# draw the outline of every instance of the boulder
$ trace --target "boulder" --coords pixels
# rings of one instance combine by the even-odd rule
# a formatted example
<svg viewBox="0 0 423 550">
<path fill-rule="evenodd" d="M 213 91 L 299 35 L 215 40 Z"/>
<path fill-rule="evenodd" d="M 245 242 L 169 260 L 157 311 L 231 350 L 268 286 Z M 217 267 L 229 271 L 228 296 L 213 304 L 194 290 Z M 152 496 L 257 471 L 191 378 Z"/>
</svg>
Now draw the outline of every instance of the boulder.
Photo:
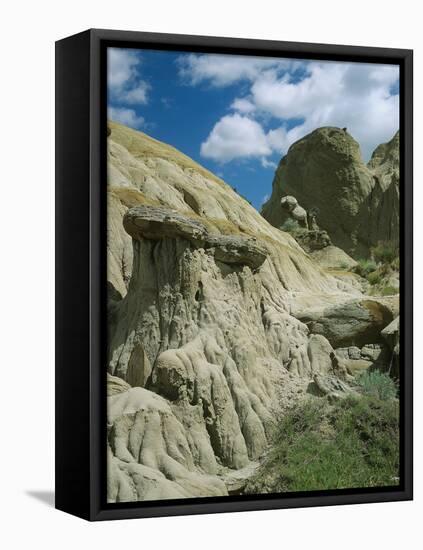
<svg viewBox="0 0 423 550">
<path fill-rule="evenodd" d="M 346 383 L 335 376 L 331 375 L 327 375 L 315 374 L 313 378 L 314 383 L 317 389 L 322 395 L 327 396 L 331 400 L 337 400 L 343 398 L 347 396 L 356 394 L 357 392 Z"/>
<path fill-rule="evenodd" d="M 107 395 L 112 396 L 129 390 L 131 386 L 122 379 L 116 376 L 112 376 L 110 373 L 107 373 Z"/>
<path fill-rule="evenodd" d="M 298 222 L 302 227 L 307 227 L 307 212 L 303 207 L 299 205 L 297 199 L 293 196 L 285 196 L 280 199 L 280 204 L 283 210 L 288 214 L 290 218 Z M 280 220 L 282 223 L 287 218 L 286 216 Z"/>
<path fill-rule="evenodd" d="M 377 361 L 381 355 L 383 350 L 382 345 L 380 344 L 368 344 L 364 346 L 363 346 L 361 350 L 361 358 L 366 359 L 372 361 Z"/>
<path fill-rule="evenodd" d="M 355 359 L 353 360 L 361 359 L 361 349 L 355 346 L 349 346 L 351 347 L 340 348 L 336 348 L 335 352 L 337 356 L 343 359 Z"/>
<path fill-rule="evenodd" d="M 381 332 L 393 319 L 392 311 L 380 300 L 368 297 L 355 298 L 339 303 L 334 300 L 326 304 L 322 301 L 311 302 L 308 308 L 300 306 L 302 300 L 293 303 L 292 313 L 306 324 L 311 333 L 324 335 L 334 348 L 340 348 L 354 346 L 360 347 L 370 343 L 380 343 L 383 339 Z"/>
<path fill-rule="evenodd" d="M 292 196 L 288 195 L 289 196 L 283 196 L 280 201 L 281 207 L 285 209 L 289 212 L 292 212 L 298 204 L 298 202 L 296 198 Z"/>
<path fill-rule="evenodd" d="M 343 361 L 347 370 L 351 375 L 355 377 L 359 374 L 370 369 L 374 365 L 373 361 L 368 360 L 364 359 L 347 359 Z"/>
</svg>

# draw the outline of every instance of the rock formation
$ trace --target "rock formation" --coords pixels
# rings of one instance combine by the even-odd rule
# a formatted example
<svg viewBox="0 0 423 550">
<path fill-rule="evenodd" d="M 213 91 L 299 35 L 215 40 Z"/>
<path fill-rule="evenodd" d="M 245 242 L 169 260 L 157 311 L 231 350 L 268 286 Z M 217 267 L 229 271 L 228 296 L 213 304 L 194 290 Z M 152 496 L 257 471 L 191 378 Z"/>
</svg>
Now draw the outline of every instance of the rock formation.
<svg viewBox="0 0 423 550">
<path fill-rule="evenodd" d="M 173 148 L 120 125 L 109 122 L 108 153 L 108 229 L 109 332 L 108 345 L 108 501 L 114 502 L 222 495 L 239 489 L 268 447 L 271 431 L 281 405 L 292 395 L 304 394 L 313 380 L 333 394 L 348 383 L 346 370 L 333 350 L 338 346 L 378 344 L 381 330 L 395 317 L 394 306 L 362 296 L 359 290 L 323 271 L 292 237 L 271 225 L 227 184 Z M 352 326 L 354 338 L 347 334 Z"/>
<path fill-rule="evenodd" d="M 280 227 L 286 217 L 285 201 L 294 199 L 304 210 L 317 212 L 317 220 L 320 227 L 328 232 L 333 244 L 356 259 L 370 256 L 370 248 L 380 241 L 392 241 L 397 243 L 399 239 L 399 132 L 389 142 L 381 145 L 375 150 L 369 163 L 365 165 L 362 160 L 359 145 L 348 132 L 338 128 L 324 127 L 316 130 L 298 141 L 291 146 L 286 156 L 282 158 L 275 175 L 271 197 L 263 207 L 262 214 L 273 226 Z"/>
</svg>

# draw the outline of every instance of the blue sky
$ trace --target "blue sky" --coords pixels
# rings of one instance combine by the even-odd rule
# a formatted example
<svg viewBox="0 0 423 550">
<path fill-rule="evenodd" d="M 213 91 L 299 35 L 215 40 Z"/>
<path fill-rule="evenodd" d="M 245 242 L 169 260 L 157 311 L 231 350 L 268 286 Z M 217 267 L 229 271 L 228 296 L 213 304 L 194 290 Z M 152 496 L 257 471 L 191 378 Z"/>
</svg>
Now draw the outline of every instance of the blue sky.
<svg viewBox="0 0 423 550">
<path fill-rule="evenodd" d="M 390 139 L 399 126 L 399 101 L 398 68 L 394 66 L 295 60 L 241 56 L 201 54 L 113 48 L 108 51 L 108 114 L 110 118 L 172 145 L 221 177 L 259 208 L 271 191 L 272 180 L 276 166 L 291 144 L 318 127 L 326 125 L 345 127 L 359 141 L 365 161 L 369 158 L 372 150 L 379 144 Z"/>
</svg>

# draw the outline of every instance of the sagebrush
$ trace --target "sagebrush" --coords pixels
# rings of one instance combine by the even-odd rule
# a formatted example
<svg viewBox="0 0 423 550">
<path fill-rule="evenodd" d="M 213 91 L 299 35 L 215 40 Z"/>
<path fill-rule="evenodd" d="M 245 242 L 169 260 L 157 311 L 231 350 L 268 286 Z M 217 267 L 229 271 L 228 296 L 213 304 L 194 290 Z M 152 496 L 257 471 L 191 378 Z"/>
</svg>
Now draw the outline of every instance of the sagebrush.
<svg viewBox="0 0 423 550">
<path fill-rule="evenodd" d="M 398 484 L 399 458 L 399 413 L 398 400 L 394 399 L 383 400 L 369 395 L 358 397 L 348 397 L 333 404 L 310 401 L 299 404 L 288 410 L 280 420 L 274 436 L 274 445 L 257 474 L 249 482 L 246 488 L 246 493 L 272 493 L 350 488 L 391 486 Z"/>
</svg>

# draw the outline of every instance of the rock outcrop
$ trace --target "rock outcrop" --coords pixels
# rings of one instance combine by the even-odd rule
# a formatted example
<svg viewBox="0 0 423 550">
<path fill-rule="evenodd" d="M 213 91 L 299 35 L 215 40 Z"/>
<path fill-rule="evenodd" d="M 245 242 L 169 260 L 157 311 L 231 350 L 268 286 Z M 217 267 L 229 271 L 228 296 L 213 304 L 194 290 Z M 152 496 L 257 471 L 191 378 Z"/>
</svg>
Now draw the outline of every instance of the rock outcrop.
<svg viewBox="0 0 423 550">
<path fill-rule="evenodd" d="M 363 163 L 358 143 L 343 129 L 328 127 L 317 129 L 292 145 L 286 156 L 282 158 L 275 175 L 271 197 L 263 207 L 262 214 L 273 226 L 280 227 L 286 217 L 285 200 L 294 198 L 303 209 L 315 212 L 320 228 L 327 231 L 334 245 L 356 259 L 369 256 L 370 248 L 380 241 L 399 242 L 399 133 L 397 132 L 391 141 L 378 147 L 367 165 Z"/>
<path fill-rule="evenodd" d="M 201 452 L 201 437 L 195 440 L 196 448 L 192 449 L 192 442 L 187 439 L 184 427 L 174 414 L 165 399 L 143 388 L 135 387 L 122 392 L 109 394 L 108 401 L 109 452 L 108 460 L 109 474 L 108 496 L 110 501 L 121 502 L 132 500 L 147 500 L 161 498 L 178 498 L 190 496 L 213 496 L 226 494 L 225 484 L 215 476 L 202 473 L 195 469 L 193 451 Z M 214 455 L 201 455 L 202 461 L 206 463 L 206 470 L 210 471 L 217 470 Z"/>
<path fill-rule="evenodd" d="M 362 306 L 367 302 L 358 290 L 321 269 L 291 236 L 270 225 L 259 213 L 224 182 L 171 147 L 115 123 L 109 123 L 109 195 L 108 272 L 109 288 L 108 411 L 109 477 L 108 498 L 109 502 L 222 495 L 239 490 L 267 449 L 276 416 L 287 396 L 304 394 L 317 375 L 322 387 L 327 379 L 334 388 L 349 383 L 334 351 L 334 345 L 348 345 L 348 325 L 358 320 L 356 331 L 364 345 L 380 340 L 380 332 L 392 319 L 381 305 Z M 339 328 L 341 315 L 350 318 Z"/>
<path fill-rule="evenodd" d="M 293 304 L 291 311 L 293 315 L 307 325 L 308 329 L 313 333 L 324 335 L 334 348 L 357 346 L 361 347 L 367 344 L 382 343 L 383 339 L 381 332 L 394 318 L 398 310 L 399 304 L 398 296 L 391 300 L 387 298 L 355 297 L 342 302 L 333 297 L 327 296 L 317 296 L 311 297 L 307 296 L 302 298 L 298 297 Z"/>
<path fill-rule="evenodd" d="M 206 226 L 199 221 L 179 214 L 175 211 L 162 207 L 138 206 L 129 210 L 124 217 L 123 225 L 128 234 L 139 240 L 143 239 L 158 240 L 166 238 L 179 238 L 187 240 L 195 247 L 213 251 L 215 259 L 224 263 L 236 265 L 247 265 L 254 270 L 262 265 L 268 254 L 266 247 L 255 238 L 247 235 L 219 235 L 209 234 Z"/>
</svg>

